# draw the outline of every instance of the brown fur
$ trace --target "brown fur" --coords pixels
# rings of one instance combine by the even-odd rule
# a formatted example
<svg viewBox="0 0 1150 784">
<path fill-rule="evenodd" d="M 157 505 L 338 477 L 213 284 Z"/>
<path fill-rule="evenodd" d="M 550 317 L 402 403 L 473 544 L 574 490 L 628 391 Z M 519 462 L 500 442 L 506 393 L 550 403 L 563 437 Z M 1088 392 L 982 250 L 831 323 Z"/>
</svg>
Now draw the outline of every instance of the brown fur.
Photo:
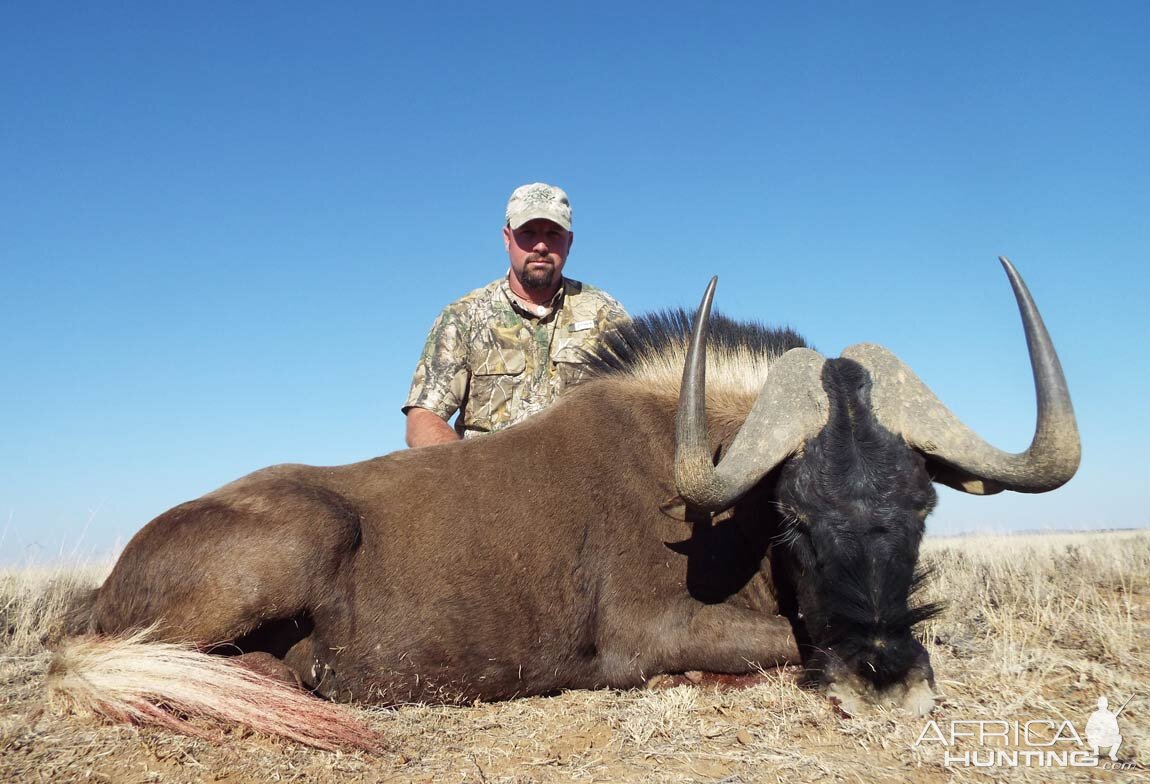
<svg viewBox="0 0 1150 784">
<path fill-rule="evenodd" d="M 263 469 L 160 516 L 135 535 L 94 601 L 91 626 L 108 635 L 158 623 L 160 639 L 278 652 L 308 686 L 332 698 L 377 703 L 410 701 L 465 702 L 582 688 L 639 686 L 655 673 L 694 670 L 737 672 L 799 660 L 789 621 L 779 615 L 766 557 L 772 531 L 741 510 L 760 502 L 749 498 L 724 523 L 674 520 L 659 508 L 675 497 L 672 468 L 676 387 L 627 378 L 590 382 L 526 423 L 485 438 L 397 453 L 352 465 L 328 468 L 288 465 Z M 716 385 L 712 430 L 718 443 L 732 437 L 754 396 Z"/>
</svg>

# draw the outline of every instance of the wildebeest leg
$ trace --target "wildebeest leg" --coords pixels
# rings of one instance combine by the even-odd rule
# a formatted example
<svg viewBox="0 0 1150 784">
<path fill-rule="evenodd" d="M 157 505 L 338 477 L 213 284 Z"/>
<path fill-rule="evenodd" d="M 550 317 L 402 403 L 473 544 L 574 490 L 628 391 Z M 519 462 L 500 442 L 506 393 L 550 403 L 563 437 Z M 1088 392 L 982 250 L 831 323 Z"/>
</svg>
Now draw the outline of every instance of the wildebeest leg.
<svg viewBox="0 0 1150 784">
<path fill-rule="evenodd" d="M 280 659 L 269 653 L 260 651 L 238 655 L 234 660 L 249 670 L 297 688 L 301 688 L 303 684 L 298 674 Z"/>
<path fill-rule="evenodd" d="M 332 699 L 337 699 L 340 695 L 340 685 L 334 671 L 326 660 L 317 656 L 315 638 L 310 635 L 302 638 L 292 646 L 283 658 L 285 664 L 298 674 L 302 685 L 310 691 Z"/>
<path fill-rule="evenodd" d="M 239 652 L 232 643 L 269 623 L 297 618 L 310 619 L 318 609 L 338 606 L 339 571 L 359 543 L 359 516 L 313 487 L 305 494 L 296 487 L 268 486 L 260 493 L 222 499 L 208 497 L 176 507 L 148 524 L 129 544 L 99 592 L 93 607 L 94 629 L 109 634 L 154 625 L 156 639 L 190 642 L 220 651 L 251 653 L 255 646 Z"/>
<path fill-rule="evenodd" d="M 791 623 L 784 617 L 721 603 L 683 607 L 670 618 L 663 634 L 664 642 L 657 658 L 660 668 L 666 672 L 704 671 L 709 672 L 740 673 L 801 661 Z"/>
</svg>

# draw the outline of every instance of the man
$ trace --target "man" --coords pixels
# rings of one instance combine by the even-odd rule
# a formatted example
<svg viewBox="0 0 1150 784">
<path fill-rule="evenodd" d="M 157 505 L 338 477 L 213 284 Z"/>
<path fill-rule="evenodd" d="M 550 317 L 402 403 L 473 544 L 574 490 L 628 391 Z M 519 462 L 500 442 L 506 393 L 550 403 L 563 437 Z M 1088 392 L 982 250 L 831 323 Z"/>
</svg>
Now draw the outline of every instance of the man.
<svg viewBox="0 0 1150 784">
<path fill-rule="evenodd" d="M 604 330 L 628 318 L 622 306 L 607 293 L 562 275 L 573 240 L 570 200 L 562 189 L 539 182 L 517 187 L 508 201 L 503 236 L 510 263 L 508 274 L 448 305 L 432 325 L 403 410 L 407 417 L 406 440 L 410 447 L 426 446 L 497 431 L 546 408 L 560 392 L 585 377 L 587 354 Z M 458 410 L 454 429 L 446 422 Z"/>
</svg>

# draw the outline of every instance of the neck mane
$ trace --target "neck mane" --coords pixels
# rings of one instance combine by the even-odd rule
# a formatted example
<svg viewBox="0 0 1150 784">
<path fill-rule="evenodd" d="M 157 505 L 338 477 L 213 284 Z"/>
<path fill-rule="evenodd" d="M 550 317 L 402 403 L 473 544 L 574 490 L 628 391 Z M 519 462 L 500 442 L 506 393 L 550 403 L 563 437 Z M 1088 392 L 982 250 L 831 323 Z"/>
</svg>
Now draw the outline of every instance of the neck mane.
<svg viewBox="0 0 1150 784">
<path fill-rule="evenodd" d="M 707 344 L 706 380 L 708 411 L 721 420 L 743 420 L 756 399 L 774 360 L 790 349 L 807 345 L 805 339 L 789 328 L 772 328 L 757 322 L 739 322 L 716 312 L 711 315 Z M 643 315 L 604 334 L 590 358 L 593 377 L 631 379 L 648 391 L 678 401 L 692 318 L 684 309 L 660 311 Z"/>
</svg>

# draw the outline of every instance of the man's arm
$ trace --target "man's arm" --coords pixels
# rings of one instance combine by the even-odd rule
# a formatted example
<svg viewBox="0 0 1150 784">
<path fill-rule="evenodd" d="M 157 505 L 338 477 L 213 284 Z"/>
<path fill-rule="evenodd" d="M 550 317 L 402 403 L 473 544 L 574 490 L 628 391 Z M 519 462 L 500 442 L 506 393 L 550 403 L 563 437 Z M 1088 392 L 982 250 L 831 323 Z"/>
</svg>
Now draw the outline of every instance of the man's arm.
<svg viewBox="0 0 1150 784">
<path fill-rule="evenodd" d="M 600 290 L 606 301 L 599 311 L 597 320 L 600 331 L 617 326 L 631 320 L 631 318 L 620 302 L 610 295 Z"/>
<path fill-rule="evenodd" d="M 408 410 L 406 417 L 406 442 L 408 446 L 413 448 L 427 446 L 459 440 L 459 436 L 449 424 L 437 414 L 429 410 L 417 407 L 413 407 Z"/>
<path fill-rule="evenodd" d="M 406 429 L 405 440 L 409 447 L 420 447 L 460 439 L 459 435 L 446 423 L 463 403 L 468 385 L 467 352 L 468 341 L 458 312 L 457 303 L 452 303 L 440 314 L 430 330 L 413 378 L 411 389 L 402 409 L 406 417 Z"/>
</svg>

